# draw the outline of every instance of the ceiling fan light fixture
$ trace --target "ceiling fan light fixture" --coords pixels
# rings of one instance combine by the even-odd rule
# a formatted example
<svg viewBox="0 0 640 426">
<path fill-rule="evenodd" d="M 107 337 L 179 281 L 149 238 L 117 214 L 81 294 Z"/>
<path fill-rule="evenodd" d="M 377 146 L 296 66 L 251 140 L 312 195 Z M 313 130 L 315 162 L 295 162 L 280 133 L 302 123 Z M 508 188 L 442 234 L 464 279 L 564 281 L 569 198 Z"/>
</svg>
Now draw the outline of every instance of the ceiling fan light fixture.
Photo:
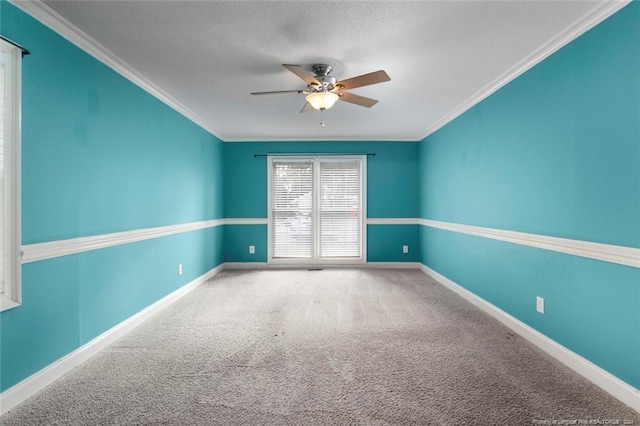
<svg viewBox="0 0 640 426">
<path fill-rule="evenodd" d="M 312 93 L 306 96 L 306 100 L 314 109 L 319 110 L 326 110 L 332 107 L 339 98 L 337 94 L 330 92 L 318 92 L 316 93 Z"/>
</svg>

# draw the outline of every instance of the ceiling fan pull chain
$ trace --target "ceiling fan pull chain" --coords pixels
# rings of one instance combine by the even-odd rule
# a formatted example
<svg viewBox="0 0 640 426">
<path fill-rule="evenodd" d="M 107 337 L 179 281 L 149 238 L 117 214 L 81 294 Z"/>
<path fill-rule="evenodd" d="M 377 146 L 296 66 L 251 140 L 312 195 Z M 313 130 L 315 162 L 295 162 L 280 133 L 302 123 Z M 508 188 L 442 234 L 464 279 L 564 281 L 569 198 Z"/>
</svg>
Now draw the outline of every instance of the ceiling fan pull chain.
<svg viewBox="0 0 640 426">
<path fill-rule="evenodd" d="M 324 115 L 325 109 L 323 109 L 325 108 L 321 109 L 321 119 L 320 124 L 322 128 L 326 127 L 324 120 Z"/>
</svg>

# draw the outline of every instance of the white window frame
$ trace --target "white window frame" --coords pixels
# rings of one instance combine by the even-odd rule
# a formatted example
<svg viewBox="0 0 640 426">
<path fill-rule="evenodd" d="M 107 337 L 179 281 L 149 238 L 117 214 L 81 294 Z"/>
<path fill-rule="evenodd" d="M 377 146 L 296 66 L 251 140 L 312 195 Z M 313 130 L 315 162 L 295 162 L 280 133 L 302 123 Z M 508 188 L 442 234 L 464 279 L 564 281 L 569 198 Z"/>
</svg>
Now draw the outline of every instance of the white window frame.
<svg viewBox="0 0 640 426">
<path fill-rule="evenodd" d="M 21 158 L 21 72 L 22 49 L 0 39 L 0 49 L 5 69 L 5 112 L 4 120 L 5 132 L 4 138 L 5 186 L 5 238 L 4 242 L 5 266 L 5 292 L 0 298 L 0 312 L 20 305 L 22 300 L 20 248 L 21 238 L 21 196 L 20 168 Z"/>
<path fill-rule="evenodd" d="M 285 156 L 271 155 L 267 156 L 268 218 L 267 262 L 272 265 L 301 267 L 308 266 L 344 266 L 367 263 L 367 232 L 366 221 L 367 215 L 366 211 L 367 201 L 367 155 L 354 155 L 344 154 L 346 155 Z M 316 186 L 319 182 L 320 174 L 319 161 L 343 161 L 359 159 L 361 170 L 361 219 L 360 258 L 318 258 L 319 249 L 319 200 L 320 192 Z M 314 258 L 273 258 L 273 204 L 272 184 L 273 162 L 282 161 L 314 161 L 314 195 L 313 200 Z"/>
</svg>

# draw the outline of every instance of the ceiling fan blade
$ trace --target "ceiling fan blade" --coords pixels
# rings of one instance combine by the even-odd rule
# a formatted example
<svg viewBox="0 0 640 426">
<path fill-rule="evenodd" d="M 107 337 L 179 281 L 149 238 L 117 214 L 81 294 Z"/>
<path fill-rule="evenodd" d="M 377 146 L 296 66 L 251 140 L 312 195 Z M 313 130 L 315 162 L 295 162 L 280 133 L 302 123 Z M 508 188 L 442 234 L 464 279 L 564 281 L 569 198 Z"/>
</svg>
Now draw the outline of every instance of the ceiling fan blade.
<svg viewBox="0 0 640 426">
<path fill-rule="evenodd" d="M 347 92 L 341 92 L 339 100 L 346 102 L 352 103 L 357 105 L 369 108 L 375 105 L 378 101 L 378 100 L 370 98 L 357 95 Z"/>
<path fill-rule="evenodd" d="M 252 95 L 259 95 L 272 94 L 291 93 L 296 93 L 300 94 L 304 92 L 303 90 L 283 90 L 281 91 L 276 91 L 256 92 L 249 93 Z"/>
<path fill-rule="evenodd" d="M 335 85 L 339 87 L 342 86 L 342 89 L 347 90 L 359 87 L 390 81 L 390 78 L 387 73 L 383 70 L 378 71 L 362 75 L 348 79 L 337 82 Z"/>
<path fill-rule="evenodd" d="M 303 80 L 309 85 L 313 84 L 314 85 L 319 85 L 320 83 L 310 74 L 303 68 L 299 65 L 285 64 L 281 64 L 288 70 L 295 74 Z"/>
<path fill-rule="evenodd" d="M 301 108 L 300 113 L 311 112 L 309 111 L 314 111 L 314 109 L 309 102 L 306 102 L 302 109 Z"/>
</svg>

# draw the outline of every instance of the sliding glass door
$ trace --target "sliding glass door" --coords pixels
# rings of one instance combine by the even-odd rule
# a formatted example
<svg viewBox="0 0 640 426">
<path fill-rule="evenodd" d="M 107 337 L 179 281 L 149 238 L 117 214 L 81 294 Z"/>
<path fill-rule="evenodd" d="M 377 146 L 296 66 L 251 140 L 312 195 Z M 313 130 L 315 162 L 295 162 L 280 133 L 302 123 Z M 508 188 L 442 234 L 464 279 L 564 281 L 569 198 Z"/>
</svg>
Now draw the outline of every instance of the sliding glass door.
<svg viewBox="0 0 640 426">
<path fill-rule="evenodd" d="M 359 263 L 365 260 L 364 250 L 365 162 L 366 157 L 361 156 L 329 157 L 283 157 L 271 156 L 269 160 L 269 261 L 285 263 Z"/>
</svg>

